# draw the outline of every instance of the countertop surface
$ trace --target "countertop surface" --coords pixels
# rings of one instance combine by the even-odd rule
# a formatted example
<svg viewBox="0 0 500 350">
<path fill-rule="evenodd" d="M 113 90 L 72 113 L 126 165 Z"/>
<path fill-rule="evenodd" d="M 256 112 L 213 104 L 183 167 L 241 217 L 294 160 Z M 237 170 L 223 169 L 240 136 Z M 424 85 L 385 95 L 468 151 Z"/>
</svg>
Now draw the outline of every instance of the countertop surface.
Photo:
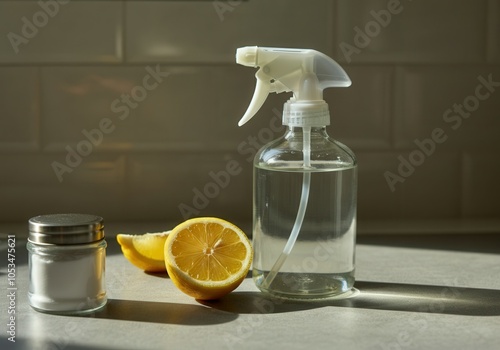
<svg viewBox="0 0 500 350">
<path fill-rule="evenodd" d="M 381 236 L 359 237 L 356 254 L 356 290 L 350 298 L 303 302 L 272 299 L 257 291 L 250 276 L 233 292 L 219 301 L 199 302 L 185 295 L 176 289 L 166 274 L 147 274 L 132 266 L 122 255 L 114 237 L 108 237 L 106 276 L 108 303 L 102 310 L 86 316 L 61 316 L 40 313 L 30 308 L 27 298 L 28 272 L 25 238 L 16 237 L 15 343 L 8 340 L 10 336 L 7 331 L 9 300 L 7 291 L 6 242 L 2 241 L 0 274 L 2 290 L 0 298 L 1 325 L 0 344 L 1 349 L 258 349 L 266 348 L 281 349 L 448 349 L 497 349 L 500 342 L 500 235 L 447 235 L 440 238 L 436 236 Z"/>
</svg>

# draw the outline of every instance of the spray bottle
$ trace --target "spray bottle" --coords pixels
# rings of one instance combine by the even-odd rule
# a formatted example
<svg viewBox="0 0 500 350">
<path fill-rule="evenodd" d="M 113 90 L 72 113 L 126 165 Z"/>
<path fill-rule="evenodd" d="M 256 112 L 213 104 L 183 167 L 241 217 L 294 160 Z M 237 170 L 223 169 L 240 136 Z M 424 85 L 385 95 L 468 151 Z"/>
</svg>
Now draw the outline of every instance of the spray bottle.
<svg viewBox="0 0 500 350">
<path fill-rule="evenodd" d="M 252 100 L 239 125 L 243 125 L 257 113 L 270 93 L 292 92 L 293 96 L 283 106 L 283 124 L 288 126 L 284 136 L 264 146 L 256 155 L 254 161 L 253 238 L 254 251 L 253 277 L 258 289 L 278 297 L 308 299 L 336 296 L 350 291 L 354 283 L 354 263 L 356 223 L 357 162 L 352 150 L 330 137 L 325 130 L 330 121 L 329 107 L 323 99 L 323 89 L 330 87 L 347 87 L 351 85 L 351 81 L 346 73 L 334 60 L 316 50 L 257 47 L 244 47 L 237 50 L 236 61 L 242 65 L 259 68 L 256 74 L 257 84 Z"/>
</svg>

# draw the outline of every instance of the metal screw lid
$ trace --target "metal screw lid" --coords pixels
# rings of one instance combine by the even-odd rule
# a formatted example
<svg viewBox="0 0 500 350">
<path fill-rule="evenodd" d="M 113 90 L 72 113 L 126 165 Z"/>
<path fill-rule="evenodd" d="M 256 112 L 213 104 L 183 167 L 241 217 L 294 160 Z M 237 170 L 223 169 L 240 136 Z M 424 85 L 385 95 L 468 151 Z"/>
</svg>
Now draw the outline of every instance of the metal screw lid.
<svg viewBox="0 0 500 350">
<path fill-rule="evenodd" d="M 77 214 L 72 213 L 68 214 L 56 214 L 42 215 L 34 217 L 29 220 L 29 241 L 34 243 L 43 244 L 65 245 L 74 244 L 82 244 L 95 242 L 104 239 L 104 225 L 103 218 L 99 216 L 84 214 Z"/>
</svg>

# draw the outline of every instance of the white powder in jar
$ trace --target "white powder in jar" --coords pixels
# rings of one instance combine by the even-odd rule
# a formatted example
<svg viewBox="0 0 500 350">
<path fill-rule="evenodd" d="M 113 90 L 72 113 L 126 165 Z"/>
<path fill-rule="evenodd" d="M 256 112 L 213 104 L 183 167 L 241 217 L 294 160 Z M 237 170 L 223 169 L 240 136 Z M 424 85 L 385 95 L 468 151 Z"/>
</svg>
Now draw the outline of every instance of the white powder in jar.
<svg viewBox="0 0 500 350">
<path fill-rule="evenodd" d="M 59 312 L 63 311 L 76 312 L 95 309 L 105 303 L 106 296 L 104 276 L 105 252 L 103 248 L 97 250 L 89 247 L 83 250 L 52 249 L 50 254 L 39 252 L 48 248 L 38 248 L 38 251 L 30 256 L 30 262 L 31 266 L 29 295 L 31 305 L 36 309 Z"/>
</svg>

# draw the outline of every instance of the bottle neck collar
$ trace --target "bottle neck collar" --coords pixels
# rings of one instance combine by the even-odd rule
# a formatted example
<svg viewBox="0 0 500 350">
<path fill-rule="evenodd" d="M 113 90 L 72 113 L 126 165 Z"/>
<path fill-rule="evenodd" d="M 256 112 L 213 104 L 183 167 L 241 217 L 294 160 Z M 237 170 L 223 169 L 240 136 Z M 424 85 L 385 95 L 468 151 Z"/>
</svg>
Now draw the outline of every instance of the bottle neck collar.
<svg viewBox="0 0 500 350">
<path fill-rule="evenodd" d="M 300 101 L 296 101 L 294 97 L 292 97 L 284 104 L 283 115 L 283 125 L 299 127 L 319 127 L 331 124 L 330 123 L 330 115 L 328 105 L 324 100 Z"/>
<path fill-rule="evenodd" d="M 286 138 L 295 137 L 302 137 L 303 132 L 303 128 L 301 127 L 291 126 L 287 126 L 286 133 L 285 131 L 285 136 Z M 321 126 L 323 127 L 310 127 L 310 132 L 311 136 L 315 136 L 313 135 L 324 137 L 329 137 L 326 130 L 326 126 Z"/>
</svg>

